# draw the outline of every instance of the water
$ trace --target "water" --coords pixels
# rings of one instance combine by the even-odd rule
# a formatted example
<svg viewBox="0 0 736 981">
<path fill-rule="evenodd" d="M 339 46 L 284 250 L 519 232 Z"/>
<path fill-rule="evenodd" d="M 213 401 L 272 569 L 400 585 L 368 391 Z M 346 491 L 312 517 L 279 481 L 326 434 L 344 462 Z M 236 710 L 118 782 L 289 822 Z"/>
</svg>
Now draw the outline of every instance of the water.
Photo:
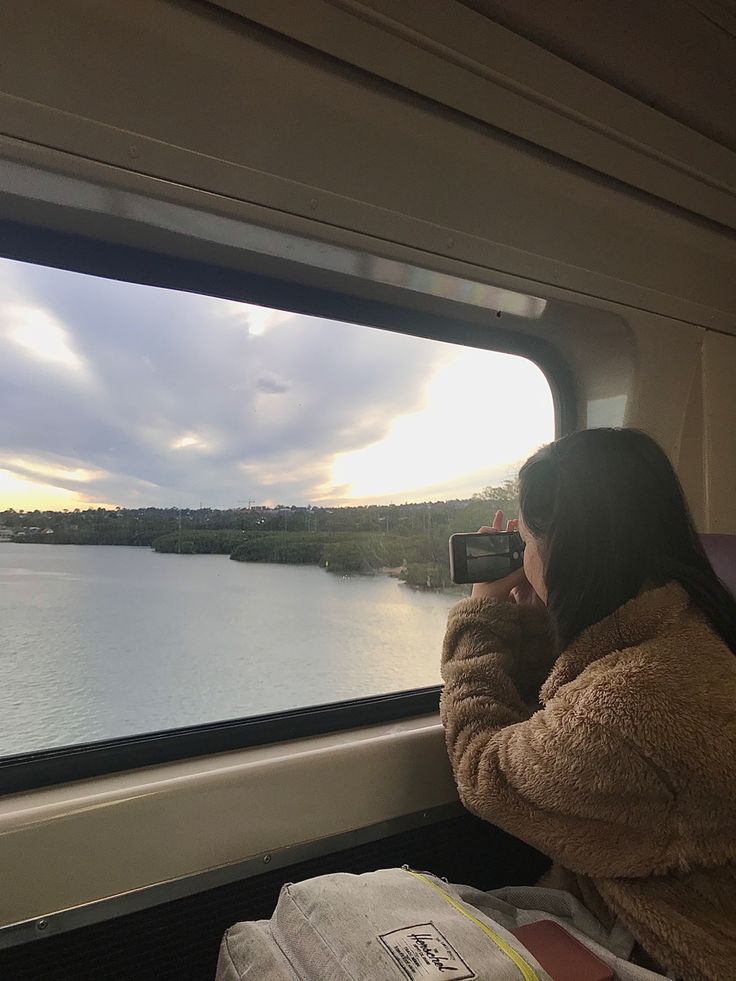
<svg viewBox="0 0 736 981">
<path fill-rule="evenodd" d="M 55 546 L 0 543 L 0 756 L 52 747 L 222 720 L 438 684 L 440 650 L 447 614 L 459 595 L 418 593 L 385 576 L 340 578 L 315 567 L 237 563 L 224 556 L 166 556 L 144 548 L 101 546 Z"/>
</svg>

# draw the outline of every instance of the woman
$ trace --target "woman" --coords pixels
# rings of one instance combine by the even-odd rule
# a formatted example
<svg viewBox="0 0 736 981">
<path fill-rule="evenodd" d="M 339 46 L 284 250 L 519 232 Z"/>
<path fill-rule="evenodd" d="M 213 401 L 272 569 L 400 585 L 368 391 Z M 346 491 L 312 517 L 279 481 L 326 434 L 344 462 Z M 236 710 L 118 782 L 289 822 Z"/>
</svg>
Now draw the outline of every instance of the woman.
<svg viewBox="0 0 736 981">
<path fill-rule="evenodd" d="M 674 972 L 688 981 L 736 980 L 736 601 L 714 573 L 697 537 L 680 484 L 663 450 L 647 435 L 633 430 L 596 429 L 578 432 L 544 447 L 528 460 L 520 472 L 520 520 L 513 523 L 526 543 L 523 569 L 498 582 L 481 584 L 451 612 L 443 652 L 442 717 L 456 782 L 465 807 L 549 855 L 555 863 L 544 884 L 569 890 L 603 921 L 621 920 L 639 941 L 641 962 Z M 492 531 L 501 531 L 503 515 L 497 512 Z"/>
</svg>

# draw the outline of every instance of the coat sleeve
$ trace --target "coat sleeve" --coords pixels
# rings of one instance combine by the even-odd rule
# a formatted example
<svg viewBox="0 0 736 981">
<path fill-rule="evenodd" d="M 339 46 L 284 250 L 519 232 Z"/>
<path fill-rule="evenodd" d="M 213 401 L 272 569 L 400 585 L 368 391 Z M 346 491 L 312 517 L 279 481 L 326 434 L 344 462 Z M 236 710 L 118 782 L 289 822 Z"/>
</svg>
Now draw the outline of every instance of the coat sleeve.
<svg viewBox="0 0 736 981">
<path fill-rule="evenodd" d="M 637 750 L 560 694 L 536 712 L 523 700 L 519 686 L 529 652 L 524 646 L 524 637 L 540 635 L 539 612 L 488 600 L 465 600 L 451 611 L 443 650 L 442 673 L 445 684 L 441 700 L 441 713 L 451 763 L 461 799 L 470 811 L 515 835 L 575 872 L 594 877 L 644 876 L 660 870 L 657 862 L 667 843 L 661 838 L 672 803 L 672 794 Z"/>
</svg>

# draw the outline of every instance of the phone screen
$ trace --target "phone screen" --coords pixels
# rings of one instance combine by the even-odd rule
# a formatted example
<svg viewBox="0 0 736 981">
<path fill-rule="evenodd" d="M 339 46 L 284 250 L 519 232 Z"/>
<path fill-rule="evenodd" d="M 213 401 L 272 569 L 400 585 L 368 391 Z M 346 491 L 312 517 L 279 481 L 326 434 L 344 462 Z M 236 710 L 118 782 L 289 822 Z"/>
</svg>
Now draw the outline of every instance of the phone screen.
<svg viewBox="0 0 736 981">
<path fill-rule="evenodd" d="M 489 581 L 509 572 L 509 544 L 505 535 L 479 535 L 475 538 L 467 537 L 466 542 L 466 568 L 468 577 L 473 581 Z"/>
<path fill-rule="evenodd" d="M 456 583 L 490 582 L 502 578 L 522 566 L 524 545 L 517 532 L 501 533 L 492 534 L 482 533 L 452 535 L 450 539 L 450 560 L 451 578 Z"/>
</svg>

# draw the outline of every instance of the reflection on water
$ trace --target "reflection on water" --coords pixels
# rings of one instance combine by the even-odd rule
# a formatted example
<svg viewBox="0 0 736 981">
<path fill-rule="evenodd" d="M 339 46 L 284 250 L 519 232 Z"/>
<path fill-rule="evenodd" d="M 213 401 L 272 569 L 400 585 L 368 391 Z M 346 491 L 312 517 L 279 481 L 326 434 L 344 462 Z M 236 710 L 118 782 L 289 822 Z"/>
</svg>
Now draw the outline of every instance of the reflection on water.
<svg viewBox="0 0 736 981">
<path fill-rule="evenodd" d="M 144 548 L 4 544 L 0 544 L 0 755 L 226 719 L 423 686 L 439 682 L 439 654 L 447 613 L 458 595 L 417 593 L 386 577 L 338 578 L 314 567 L 236 563 L 223 556 L 183 556 L 158 554 Z"/>
</svg>

